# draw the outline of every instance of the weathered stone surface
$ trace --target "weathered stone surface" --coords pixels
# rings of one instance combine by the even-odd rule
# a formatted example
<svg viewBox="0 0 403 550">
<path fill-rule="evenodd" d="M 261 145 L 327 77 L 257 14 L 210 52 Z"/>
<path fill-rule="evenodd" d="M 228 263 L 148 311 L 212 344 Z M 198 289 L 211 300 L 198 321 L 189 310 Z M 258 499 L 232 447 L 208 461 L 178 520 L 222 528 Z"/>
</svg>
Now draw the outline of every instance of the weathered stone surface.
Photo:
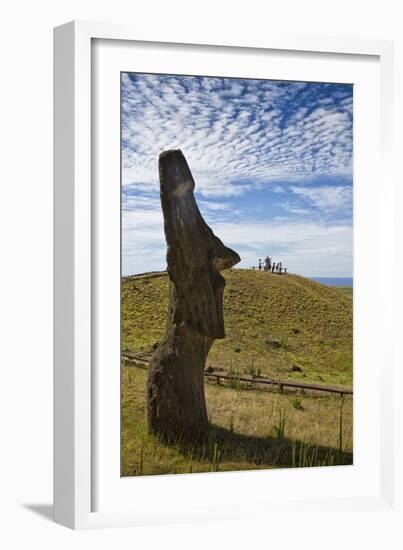
<svg viewBox="0 0 403 550">
<path fill-rule="evenodd" d="M 208 434 L 208 423 L 204 391 L 204 370 L 207 356 L 214 339 L 224 338 L 223 297 L 225 280 L 219 272 L 240 262 L 240 255 L 225 246 L 214 234 L 202 217 L 193 194 L 195 183 L 185 158 L 180 149 L 162 152 L 159 159 L 159 167 L 161 202 L 164 218 L 164 227 L 167 245 L 167 268 L 170 280 L 170 292 L 166 333 L 152 358 L 147 387 L 147 409 L 149 430 L 166 440 L 175 441 L 196 441 L 206 438 Z"/>
</svg>

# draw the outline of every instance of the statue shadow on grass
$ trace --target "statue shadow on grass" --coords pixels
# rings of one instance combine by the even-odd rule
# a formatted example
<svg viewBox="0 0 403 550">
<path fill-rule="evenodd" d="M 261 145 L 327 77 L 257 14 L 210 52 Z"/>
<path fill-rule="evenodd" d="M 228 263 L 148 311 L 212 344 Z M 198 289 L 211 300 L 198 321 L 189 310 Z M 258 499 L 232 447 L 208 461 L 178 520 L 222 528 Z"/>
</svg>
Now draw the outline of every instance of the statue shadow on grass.
<svg viewBox="0 0 403 550">
<path fill-rule="evenodd" d="M 333 447 L 314 445 L 284 437 L 260 437 L 242 434 L 230 430 L 214 424 L 210 423 L 209 441 L 203 444 L 187 445 L 180 445 L 182 453 L 188 456 L 197 457 L 202 460 L 206 460 L 216 464 L 218 471 L 221 463 L 250 463 L 259 467 L 306 467 L 348 465 L 353 465 L 353 452 L 343 451 Z"/>
</svg>

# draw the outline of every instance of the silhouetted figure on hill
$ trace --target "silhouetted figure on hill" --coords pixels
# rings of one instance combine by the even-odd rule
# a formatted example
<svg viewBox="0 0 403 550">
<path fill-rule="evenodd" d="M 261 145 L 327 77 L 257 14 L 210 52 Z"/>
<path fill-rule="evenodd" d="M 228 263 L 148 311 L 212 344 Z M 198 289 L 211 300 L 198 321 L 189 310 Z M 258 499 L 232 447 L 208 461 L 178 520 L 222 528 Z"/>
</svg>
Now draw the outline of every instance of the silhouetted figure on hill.
<svg viewBox="0 0 403 550">
<path fill-rule="evenodd" d="M 262 263 L 260 258 L 259 260 L 258 269 L 261 270 L 262 268 Z"/>
</svg>

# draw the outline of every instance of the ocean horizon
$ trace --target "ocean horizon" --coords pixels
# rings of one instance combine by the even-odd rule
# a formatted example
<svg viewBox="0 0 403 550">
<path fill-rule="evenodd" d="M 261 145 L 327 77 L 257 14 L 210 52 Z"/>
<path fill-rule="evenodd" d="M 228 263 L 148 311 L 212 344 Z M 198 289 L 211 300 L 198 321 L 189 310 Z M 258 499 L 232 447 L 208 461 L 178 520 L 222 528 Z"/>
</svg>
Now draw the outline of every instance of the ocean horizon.
<svg viewBox="0 0 403 550">
<path fill-rule="evenodd" d="M 329 286 L 338 286 L 353 287 L 353 278 L 351 277 L 307 277 L 310 279 L 316 282 Z"/>
</svg>

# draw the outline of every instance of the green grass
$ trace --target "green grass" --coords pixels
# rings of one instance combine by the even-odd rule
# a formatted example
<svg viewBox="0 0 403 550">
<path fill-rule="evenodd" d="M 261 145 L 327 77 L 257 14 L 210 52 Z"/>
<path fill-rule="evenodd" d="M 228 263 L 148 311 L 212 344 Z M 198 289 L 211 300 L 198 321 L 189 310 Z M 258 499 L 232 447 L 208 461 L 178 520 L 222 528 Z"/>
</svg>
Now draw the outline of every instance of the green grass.
<svg viewBox="0 0 403 550">
<path fill-rule="evenodd" d="M 208 365 L 246 373 L 252 370 L 277 378 L 293 378 L 311 382 L 347 385 L 352 385 L 352 289 L 328 287 L 296 275 L 280 275 L 249 270 L 233 269 L 223 273 L 227 281 L 224 298 L 224 307 L 226 338 L 215 342 L 209 354 Z M 122 285 L 122 347 L 136 351 L 149 350 L 154 343 L 160 340 L 164 332 L 168 297 L 168 275 L 154 275 L 125 280 Z M 295 372 L 291 369 L 296 364 L 303 370 Z"/>
<path fill-rule="evenodd" d="M 153 474 L 225 471 L 267 468 L 320 466 L 352 463 L 352 399 L 329 395 L 309 395 L 304 393 L 263 391 L 239 383 L 237 373 L 261 374 L 283 379 L 290 378 L 308 382 L 352 385 L 352 289 L 328 287 L 296 275 L 281 275 L 247 270 L 233 269 L 223 273 L 227 281 L 224 298 L 226 338 L 215 342 L 208 357 L 208 365 L 223 368 L 234 374 L 228 384 L 206 383 L 206 397 L 210 426 L 210 440 L 202 447 L 185 447 L 179 442 L 175 445 L 164 445 L 147 431 L 145 403 L 147 372 L 124 364 L 122 368 L 122 476 Z M 168 278 L 166 274 L 155 274 L 122 280 L 122 347 L 137 352 L 151 352 L 164 333 L 168 298 Z"/>
</svg>

